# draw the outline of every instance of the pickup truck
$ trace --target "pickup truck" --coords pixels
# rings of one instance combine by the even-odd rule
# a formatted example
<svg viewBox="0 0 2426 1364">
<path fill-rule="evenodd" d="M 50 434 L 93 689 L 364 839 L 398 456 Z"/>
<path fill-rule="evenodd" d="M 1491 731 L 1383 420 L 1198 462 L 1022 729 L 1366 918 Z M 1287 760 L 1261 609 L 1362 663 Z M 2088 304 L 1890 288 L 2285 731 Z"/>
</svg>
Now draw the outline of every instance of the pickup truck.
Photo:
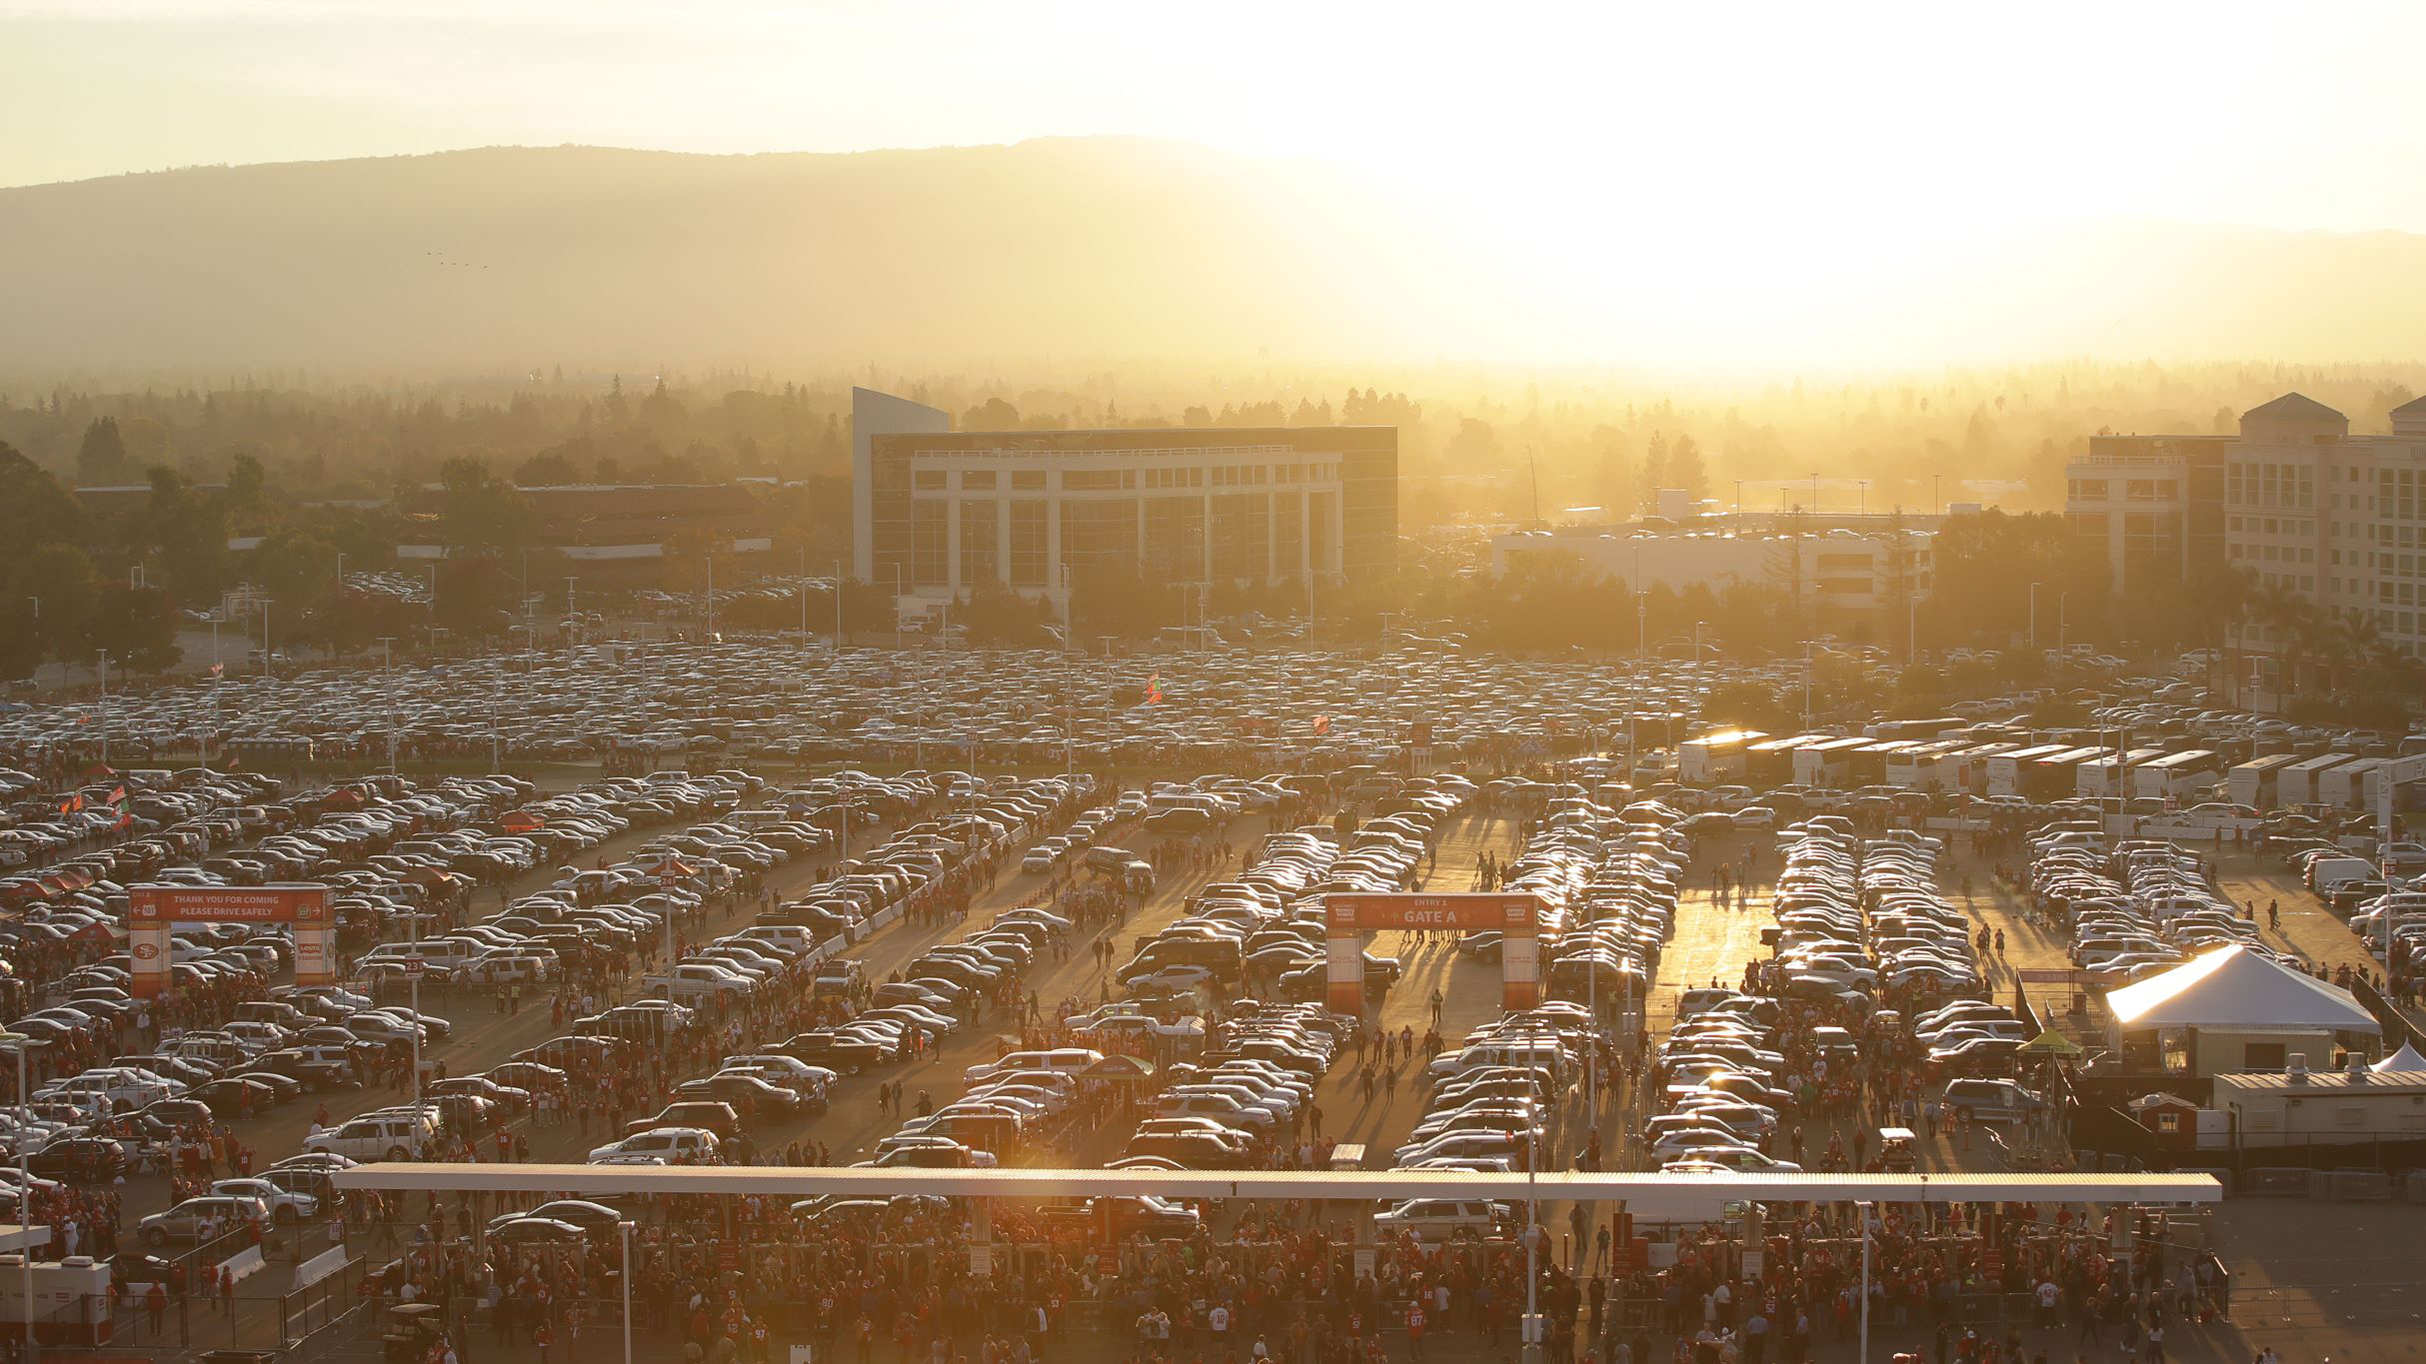
<svg viewBox="0 0 2426 1364">
<path fill-rule="evenodd" d="M 671 970 L 649 974 L 643 978 L 643 986 L 657 995 L 678 1000 L 729 994 L 746 994 L 754 987 L 749 979 L 725 967 L 704 963 L 677 964 Z"/>
</svg>

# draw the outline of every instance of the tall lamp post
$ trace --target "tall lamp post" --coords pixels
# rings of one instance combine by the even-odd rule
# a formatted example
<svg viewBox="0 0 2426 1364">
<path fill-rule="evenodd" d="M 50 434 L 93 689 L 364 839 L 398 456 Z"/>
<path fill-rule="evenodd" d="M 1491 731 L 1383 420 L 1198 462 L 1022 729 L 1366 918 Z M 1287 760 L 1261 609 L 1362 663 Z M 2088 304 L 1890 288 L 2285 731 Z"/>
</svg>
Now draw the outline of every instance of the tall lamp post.
<svg viewBox="0 0 2426 1364">
<path fill-rule="evenodd" d="M 1859 1364 L 1867 1364 L 1868 1356 L 1871 1292 L 1870 1276 L 1871 1268 L 1871 1202 L 1858 1200 L 1855 1205 L 1861 1221 L 1861 1289 L 1862 1295 L 1859 1325 Z"/>
<path fill-rule="evenodd" d="M 44 1041 L 14 1031 L 0 1032 L 0 1043 L 15 1053 L 16 1060 L 20 1124 L 28 1131 L 31 1123 L 28 1059 L 32 1049 L 45 1045 Z M 25 1332 L 25 1360 L 30 1364 L 37 1360 L 39 1347 L 35 1326 L 33 1271 L 35 1250 L 30 1241 L 20 1248 L 22 1272 L 21 1290 Z M 29 1164 L 31 1141 L 19 1140 L 18 1145 L 18 1192 L 20 1233 L 31 1226 L 31 1198 L 33 1187 Z"/>
<path fill-rule="evenodd" d="M 634 1346 L 631 1300 L 631 1261 L 630 1244 L 634 1223 L 626 1218 L 618 1221 L 621 1256 L 622 1339 L 624 1364 L 633 1364 Z"/>
</svg>

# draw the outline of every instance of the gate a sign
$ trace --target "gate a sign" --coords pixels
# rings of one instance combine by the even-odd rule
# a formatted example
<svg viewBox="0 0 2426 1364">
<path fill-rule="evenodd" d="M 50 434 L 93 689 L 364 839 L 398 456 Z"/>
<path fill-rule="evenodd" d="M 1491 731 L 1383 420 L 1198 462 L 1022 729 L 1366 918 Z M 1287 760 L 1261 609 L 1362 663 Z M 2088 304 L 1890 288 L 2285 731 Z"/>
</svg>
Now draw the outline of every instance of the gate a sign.
<svg viewBox="0 0 2426 1364">
<path fill-rule="evenodd" d="M 1363 938 L 1370 933 L 1393 930 L 1495 931 L 1502 932 L 1503 1008 L 1529 1009 L 1538 1003 L 1540 901 L 1531 893 L 1351 893 L 1326 896 L 1328 1008 L 1341 1013 L 1363 1012 Z"/>
<path fill-rule="evenodd" d="M 128 921 L 133 995 L 155 996 L 165 988 L 169 963 L 169 937 L 172 924 L 205 922 L 282 923 L 293 925 L 296 983 L 304 985 L 326 985 L 335 979 L 335 925 L 328 887 L 316 884 L 282 884 L 246 887 L 165 885 L 153 884 L 130 887 Z"/>
</svg>

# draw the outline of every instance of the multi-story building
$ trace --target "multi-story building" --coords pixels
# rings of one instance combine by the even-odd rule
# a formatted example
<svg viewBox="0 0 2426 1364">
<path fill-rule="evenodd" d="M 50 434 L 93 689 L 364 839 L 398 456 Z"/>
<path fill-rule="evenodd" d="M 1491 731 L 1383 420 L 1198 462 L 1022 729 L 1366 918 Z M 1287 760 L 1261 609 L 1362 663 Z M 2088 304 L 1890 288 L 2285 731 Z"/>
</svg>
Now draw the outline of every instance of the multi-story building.
<svg viewBox="0 0 2426 1364">
<path fill-rule="evenodd" d="M 2107 560 L 2114 589 L 2179 579 L 2194 562 L 2222 557 L 2225 528 L 2224 491 L 2226 456 L 2236 438 L 2225 436 L 2100 436 L 2092 437 L 2088 454 L 2067 464 L 2067 514 L 2076 533 L 2099 543 Z"/>
<path fill-rule="evenodd" d="M 772 544 L 770 524 L 756 492 L 748 484 L 729 483 L 696 485 L 549 485 L 518 489 L 531 514 L 530 544 L 561 556 L 563 571 L 585 587 L 622 588 L 654 586 L 664 581 L 669 560 L 693 552 L 738 557 L 734 578 L 760 573 Z M 408 491 L 398 501 L 410 524 L 428 526 L 443 533 L 432 542 L 398 544 L 397 561 L 409 569 L 446 557 L 445 495 L 435 486 Z"/>
<path fill-rule="evenodd" d="M 1071 581 L 1094 568 L 1119 568 L 1158 582 L 1264 584 L 1358 577 L 1391 569 L 1398 549 L 1397 431 L 1391 427 L 1217 428 L 953 432 L 947 413 L 889 395 L 853 390 L 855 576 L 915 599 L 957 596 L 989 578 L 1031 597 L 1062 601 Z"/>
<path fill-rule="evenodd" d="M 1815 518 L 1738 516 L 1711 519 L 1705 528 L 1677 530 L 1636 526 L 1571 526 L 1503 534 L 1492 540 L 1492 571 L 1497 575 L 1527 555 L 1560 555 L 1579 561 L 1590 575 L 1621 581 L 1635 590 L 1661 586 L 1680 592 L 1695 585 L 1718 591 L 1737 584 L 1763 584 L 1798 591 L 1823 620 L 1847 620 L 1927 598 L 1933 583 L 1933 533 L 1926 525 L 1932 519 L 1905 517 L 1900 528 L 1888 516 Z"/>
<path fill-rule="evenodd" d="M 2347 416 L 2301 394 L 2291 392 L 2243 413 L 2237 437 L 2098 437 L 2088 458 L 2068 465 L 2067 509 L 2077 529 L 2106 543 L 2118 590 L 2129 590 L 2155 562 L 2172 566 L 2177 536 L 2180 572 L 2200 563 L 2224 563 L 2249 570 L 2260 583 L 2294 593 L 2328 614 L 2367 616 L 2385 640 L 2416 653 L 2426 644 L 2426 452 L 2426 398 L 2393 410 L 2391 435 L 2351 435 Z M 2264 622 L 2251 622 L 2240 636 L 2253 645 L 2271 644 Z M 2211 478 L 2217 489 L 2210 514 L 2205 486 Z M 2220 536 L 2206 529 L 2209 516 L 2220 523 Z"/>
</svg>

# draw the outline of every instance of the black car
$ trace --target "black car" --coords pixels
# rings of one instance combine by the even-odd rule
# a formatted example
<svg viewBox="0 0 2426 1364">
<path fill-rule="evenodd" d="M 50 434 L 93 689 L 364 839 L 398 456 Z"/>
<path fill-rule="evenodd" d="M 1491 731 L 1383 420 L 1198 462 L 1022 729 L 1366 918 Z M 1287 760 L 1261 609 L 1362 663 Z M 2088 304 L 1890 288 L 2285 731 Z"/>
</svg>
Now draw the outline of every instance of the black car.
<svg viewBox="0 0 2426 1364">
<path fill-rule="evenodd" d="M 76 1137 L 53 1141 L 27 1158 L 26 1166 L 33 1176 L 73 1183 L 108 1184 L 123 1174 L 127 1165 L 125 1150 L 117 1140 L 94 1137 Z"/>
<path fill-rule="evenodd" d="M 348 1083 L 352 1067 L 350 1063 L 329 1059 L 317 1059 L 297 1049 L 287 1048 L 264 1053 L 237 1073 L 244 1076 L 272 1074 L 290 1079 L 315 1092 L 338 1087 Z"/>
<path fill-rule="evenodd" d="M 241 1117 L 265 1111 L 278 1102 L 281 1096 L 277 1088 L 265 1078 L 256 1076 L 229 1076 L 195 1087 L 186 1097 L 204 1106 L 216 1117 Z"/>
<path fill-rule="evenodd" d="M 677 1086 L 675 1093 L 679 1099 L 710 1099 L 722 1101 L 760 1121 L 791 1116 L 803 1110 L 806 1105 L 804 1097 L 797 1092 L 776 1086 L 754 1076 L 731 1074 L 694 1079 Z"/>
</svg>

